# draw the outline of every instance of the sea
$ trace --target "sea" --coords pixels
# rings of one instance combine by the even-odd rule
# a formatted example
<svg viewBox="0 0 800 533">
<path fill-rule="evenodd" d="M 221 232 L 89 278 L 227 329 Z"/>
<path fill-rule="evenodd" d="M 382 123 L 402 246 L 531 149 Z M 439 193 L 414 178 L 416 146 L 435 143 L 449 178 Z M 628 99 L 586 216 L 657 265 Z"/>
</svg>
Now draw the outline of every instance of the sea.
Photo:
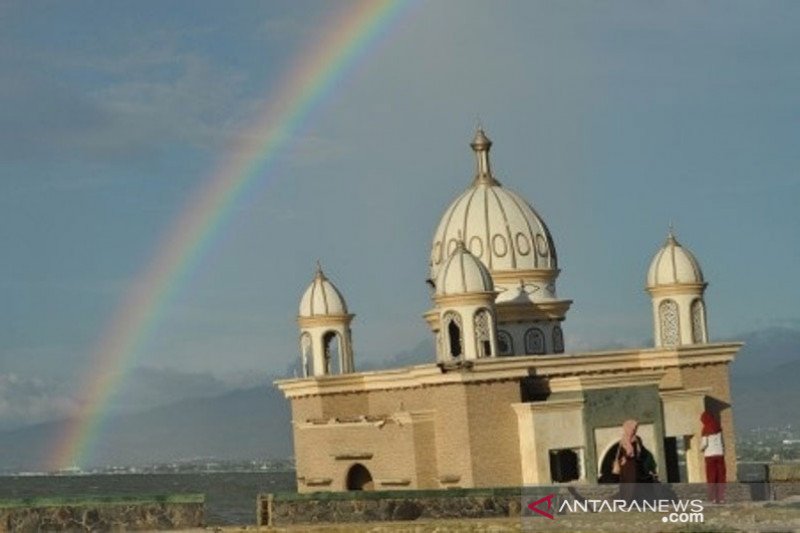
<svg viewBox="0 0 800 533">
<path fill-rule="evenodd" d="M 216 473 L 140 474 L 62 475 L 54 476 L 42 475 L 6 476 L 0 477 L 0 500 L 37 497 L 53 497 L 154 495 L 182 493 L 201 493 L 205 495 L 206 524 L 211 526 L 222 525 L 255 525 L 257 497 L 258 493 L 296 491 L 295 472 L 246 472 Z"/>
</svg>

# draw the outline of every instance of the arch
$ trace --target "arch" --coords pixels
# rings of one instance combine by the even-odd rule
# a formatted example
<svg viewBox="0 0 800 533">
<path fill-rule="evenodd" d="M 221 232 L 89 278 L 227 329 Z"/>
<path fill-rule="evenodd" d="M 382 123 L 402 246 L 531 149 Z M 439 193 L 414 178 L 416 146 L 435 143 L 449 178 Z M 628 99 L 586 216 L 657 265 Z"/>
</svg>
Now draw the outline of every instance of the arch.
<svg viewBox="0 0 800 533">
<path fill-rule="evenodd" d="M 492 336 L 493 322 L 491 313 L 488 309 L 482 308 L 476 311 L 473 318 L 476 345 L 478 357 L 490 357 L 494 355 L 492 349 Z"/>
<path fill-rule="evenodd" d="M 537 327 L 534 327 L 527 330 L 524 337 L 525 349 L 526 354 L 532 354 L 537 355 L 545 353 L 545 341 L 544 334 L 541 329 Z"/>
<path fill-rule="evenodd" d="M 359 463 L 356 463 L 349 468 L 346 477 L 346 489 L 349 491 L 370 491 L 374 489 L 374 483 L 370 472 L 365 466 Z"/>
<path fill-rule="evenodd" d="M 444 318 L 445 327 L 447 334 L 447 353 L 454 358 L 462 357 L 464 353 L 463 346 L 462 322 L 459 314 L 451 311 L 452 312 L 445 313 Z"/>
<path fill-rule="evenodd" d="M 342 362 L 343 351 L 342 338 L 338 331 L 331 330 L 324 333 L 323 338 L 323 346 L 324 374 L 339 374 L 343 373 L 343 360 Z M 337 341 L 334 343 L 334 339 Z"/>
<path fill-rule="evenodd" d="M 602 455 L 598 467 L 598 483 L 615 483 L 619 482 L 619 476 L 614 474 L 613 473 L 613 465 L 619 446 L 619 441 L 613 441 L 606 449 Z"/>
<path fill-rule="evenodd" d="M 707 342 L 706 327 L 705 314 L 703 301 L 699 298 L 692 301 L 690 309 L 691 313 L 692 339 L 693 343 L 698 344 Z"/>
<path fill-rule="evenodd" d="M 678 305 L 674 300 L 666 299 L 659 304 L 659 317 L 661 345 L 666 346 L 674 346 L 680 344 L 680 330 Z"/>
<path fill-rule="evenodd" d="M 307 332 L 303 332 L 300 337 L 301 361 L 301 369 L 302 377 L 307 377 L 311 374 L 310 363 L 310 358 L 312 350 L 312 340 L 311 335 Z"/>
<path fill-rule="evenodd" d="M 558 325 L 553 327 L 552 333 L 553 351 L 555 353 L 564 353 L 564 343 L 563 332 L 562 328 Z"/>
<path fill-rule="evenodd" d="M 514 354 L 513 338 L 509 332 L 502 330 L 498 330 L 497 334 L 498 354 L 500 356 L 508 356 Z"/>
</svg>

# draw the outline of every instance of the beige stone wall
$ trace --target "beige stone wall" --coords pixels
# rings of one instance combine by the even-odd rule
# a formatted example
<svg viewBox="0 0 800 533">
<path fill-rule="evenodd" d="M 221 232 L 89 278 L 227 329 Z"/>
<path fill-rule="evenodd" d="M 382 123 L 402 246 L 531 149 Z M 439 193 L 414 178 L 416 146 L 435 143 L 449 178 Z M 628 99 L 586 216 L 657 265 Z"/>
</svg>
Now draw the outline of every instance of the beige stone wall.
<svg viewBox="0 0 800 533">
<path fill-rule="evenodd" d="M 689 389 L 706 387 L 710 389 L 707 395 L 706 407 L 723 406 L 720 412 L 720 421 L 722 425 L 727 475 L 728 481 L 736 481 L 736 447 L 729 379 L 729 364 L 722 364 L 686 366 L 681 368 L 683 388 Z M 702 426 L 699 418 L 696 423 L 698 437 Z M 699 438 L 693 439 L 693 445 L 699 445 Z"/>
<path fill-rule="evenodd" d="M 322 416 L 327 418 L 334 417 L 350 417 L 368 414 L 374 414 L 369 409 L 369 395 L 361 392 L 356 393 L 334 394 L 325 396 L 324 401 L 322 401 Z"/>
<path fill-rule="evenodd" d="M 532 403 L 518 403 L 513 405 L 518 428 L 521 462 L 521 484 L 529 485 L 553 483 L 550 469 L 549 450 L 554 449 L 570 448 L 576 450 L 581 458 L 581 478 L 585 482 L 585 432 L 582 413 L 583 405 L 582 398 L 563 401 L 552 401 Z"/>
<path fill-rule="evenodd" d="M 362 464 L 371 472 L 375 489 L 412 488 L 439 488 L 431 475 L 431 469 L 435 470 L 435 451 L 425 445 L 434 431 L 432 412 L 401 412 L 384 421 L 370 422 L 311 424 L 296 424 L 295 429 L 295 451 L 298 468 L 298 492 L 310 492 L 324 490 L 342 491 L 347 490 L 346 481 L 348 471 L 356 463 Z"/>
<path fill-rule="evenodd" d="M 435 444 L 438 469 L 438 475 L 441 487 L 473 487 L 474 483 L 472 464 L 473 460 L 470 437 L 470 429 L 468 415 L 468 405 L 465 387 L 462 383 L 437 387 L 426 388 L 426 394 L 436 406 L 436 429 Z"/>
<path fill-rule="evenodd" d="M 322 402 L 321 397 L 316 396 L 314 397 L 306 397 L 296 398 L 291 401 L 292 419 L 294 421 L 305 421 L 311 419 L 322 418 Z"/>
<path fill-rule="evenodd" d="M 680 399 L 686 389 L 701 389 L 695 392 L 717 405 L 730 405 L 728 363 L 738 344 L 703 345 L 671 351 L 630 351 L 575 355 L 570 357 L 504 358 L 476 361 L 474 366 L 443 373 L 431 364 L 390 371 L 278 382 L 280 387 L 291 398 L 298 477 L 329 483 L 313 485 L 299 483 L 299 491 L 344 490 L 346 472 L 354 462 L 361 462 L 372 472 L 378 488 L 432 488 L 517 486 L 532 479 L 550 482 L 548 456 L 538 456 L 539 448 L 567 447 L 585 450 L 586 443 L 573 439 L 565 443 L 545 442 L 550 429 L 558 426 L 560 435 L 581 434 L 582 406 L 568 406 L 573 422 L 564 428 L 563 413 L 523 412 L 518 416 L 513 405 L 521 403 L 520 381 L 533 372 L 570 393 L 586 389 L 589 378 L 593 386 L 629 387 L 656 372 L 661 393 L 678 401 L 672 407 L 665 402 L 665 428 L 668 436 L 691 435 L 689 453 L 698 470 L 703 459 L 696 453 L 701 425 L 689 402 Z M 721 410 L 730 480 L 735 476 L 735 444 L 730 407 Z M 521 435 L 523 421 L 529 435 Z"/>
<path fill-rule="evenodd" d="M 520 401 L 520 383 L 515 380 L 506 380 L 471 384 L 465 387 L 468 414 L 472 469 L 473 473 L 473 486 L 478 487 L 519 486 L 522 481 L 518 424 L 516 415 L 511 405 Z"/>
<path fill-rule="evenodd" d="M 682 378 L 680 368 L 675 367 L 665 369 L 665 373 L 659 384 L 659 389 L 674 389 L 682 387 Z"/>
</svg>

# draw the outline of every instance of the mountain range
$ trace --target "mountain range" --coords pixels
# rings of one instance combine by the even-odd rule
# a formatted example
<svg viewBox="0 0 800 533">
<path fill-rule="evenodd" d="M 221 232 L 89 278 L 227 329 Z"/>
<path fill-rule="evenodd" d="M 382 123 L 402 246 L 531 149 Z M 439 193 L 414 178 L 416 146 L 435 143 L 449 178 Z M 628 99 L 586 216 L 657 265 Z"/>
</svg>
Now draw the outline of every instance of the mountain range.
<svg viewBox="0 0 800 533">
<path fill-rule="evenodd" d="M 287 400 L 271 383 L 271 379 L 262 385 L 234 390 L 208 397 L 194 397 L 132 413 L 123 413 L 111 416 L 105 422 L 91 450 L 94 465 L 139 465 L 199 458 L 234 460 L 257 459 L 283 459 L 292 456 L 290 411 Z M 800 329 L 773 327 L 752 332 L 738 338 L 745 343 L 731 369 L 736 429 L 740 431 L 761 427 L 800 425 L 800 416 L 796 407 L 800 398 Z M 42 470 L 69 420 L 38 424 L 0 433 L 0 470 L 11 471 Z M 417 364 L 428 360 L 433 349 L 431 341 L 422 341 L 410 351 L 400 353 L 382 363 L 360 368 L 361 370 Z"/>
</svg>

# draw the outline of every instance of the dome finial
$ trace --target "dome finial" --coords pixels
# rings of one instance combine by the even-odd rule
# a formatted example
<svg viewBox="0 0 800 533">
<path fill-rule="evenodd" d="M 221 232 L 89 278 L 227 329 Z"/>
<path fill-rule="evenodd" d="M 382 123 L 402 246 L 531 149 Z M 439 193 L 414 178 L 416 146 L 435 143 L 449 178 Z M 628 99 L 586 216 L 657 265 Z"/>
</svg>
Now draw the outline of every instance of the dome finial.
<svg viewBox="0 0 800 533">
<path fill-rule="evenodd" d="M 489 158 L 489 152 L 493 142 L 488 138 L 484 132 L 482 125 L 479 120 L 475 135 L 470 145 L 476 155 L 476 170 L 475 183 L 484 183 L 492 185 L 500 185 L 492 175 Z"/>
<path fill-rule="evenodd" d="M 674 225 L 672 221 L 670 221 L 668 230 L 667 243 L 669 245 L 678 245 L 677 240 L 675 236 L 674 229 Z"/>
<path fill-rule="evenodd" d="M 322 269 L 321 263 L 319 259 L 317 259 L 316 262 L 316 267 L 315 278 L 322 279 L 326 279 L 324 273 Z"/>
</svg>

